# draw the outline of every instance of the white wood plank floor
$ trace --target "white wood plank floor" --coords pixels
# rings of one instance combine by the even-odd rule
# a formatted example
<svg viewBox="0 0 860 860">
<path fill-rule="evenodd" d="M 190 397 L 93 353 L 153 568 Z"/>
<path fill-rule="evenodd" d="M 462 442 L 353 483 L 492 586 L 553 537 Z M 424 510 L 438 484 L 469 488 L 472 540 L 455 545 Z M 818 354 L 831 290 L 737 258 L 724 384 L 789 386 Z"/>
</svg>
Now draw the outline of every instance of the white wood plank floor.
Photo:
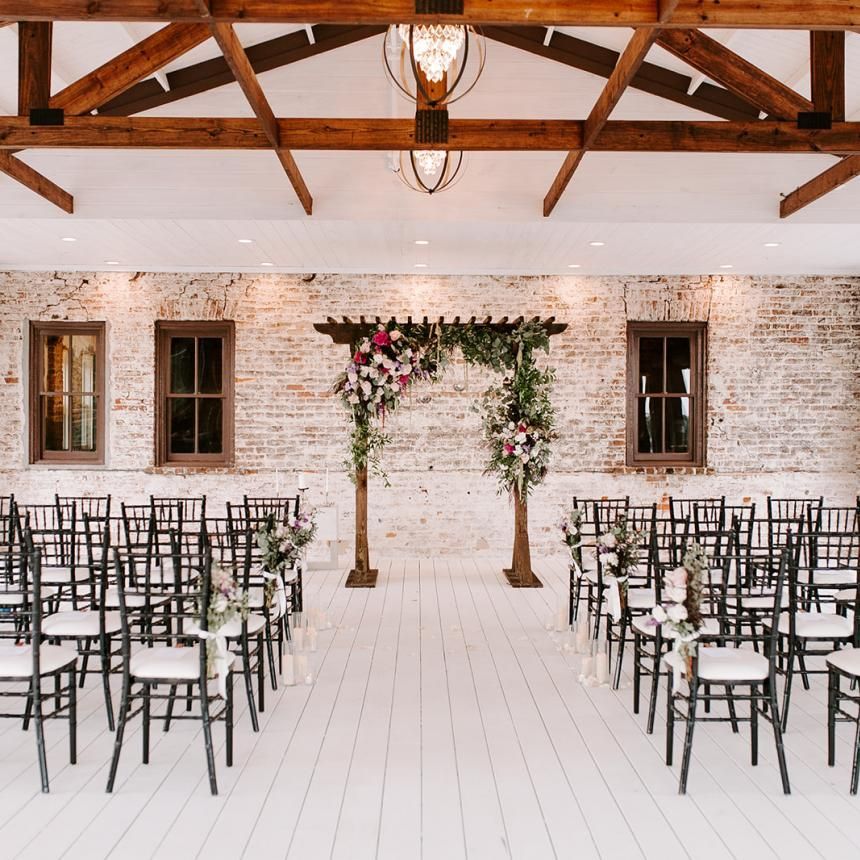
<svg viewBox="0 0 860 860">
<path fill-rule="evenodd" d="M 434 860 L 461 858 L 728 858 L 855 858 L 860 856 L 860 800 L 848 796 L 852 730 L 841 725 L 837 768 L 825 767 L 825 690 L 820 678 L 807 693 L 797 685 L 786 742 L 793 795 L 782 796 L 769 725 L 762 723 L 760 766 L 749 767 L 748 734 L 733 735 L 727 724 L 697 726 L 688 796 L 677 797 L 677 770 L 663 765 L 664 728 L 661 702 L 654 736 L 644 734 L 644 717 L 633 715 L 628 677 L 620 690 L 584 688 L 577 681 L 579 656 L 562 652 L 544 624 L 566 591 L 566 571 L 561 561 L 538 563 L 544 590 L 511 591 L 501 577 L 501 561 L 441 559 L 383 561 L 376 590 L 343 589 L 344 572 L 312 572 L 308 577 L 306 605 L 327 608 L 336 626 L 320 634 L 316 684 L 270 691 L 259 735 L 251 732 L 241 684 L 236 685 L 237 718 L 236 761 L 230 770 L 223 764 L 223 728 L 217 727 L 219 797 L 209 796 L 199 723 L 175 724 L 169 733 L 154 732 L 151 764 L 141 765 L 139 721 L 130 725 L 114 795 L 104 793 L 112 737 L 106 729 L 100 685 L 93 675 L 80 699 L 79 764 L 69 767 L 64 724 L 47 724 L 52 794 L 39 793 L 34 738 L 12 720 L 0 725 L 0 858 L 252 858 Z"/>
</svg>

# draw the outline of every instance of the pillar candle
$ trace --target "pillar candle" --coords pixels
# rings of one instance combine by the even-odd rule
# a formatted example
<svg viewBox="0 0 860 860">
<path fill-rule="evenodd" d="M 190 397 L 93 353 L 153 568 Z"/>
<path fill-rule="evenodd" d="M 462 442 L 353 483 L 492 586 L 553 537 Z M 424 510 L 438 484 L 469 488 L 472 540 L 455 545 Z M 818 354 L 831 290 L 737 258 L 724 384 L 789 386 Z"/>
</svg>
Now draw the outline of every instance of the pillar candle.
<svg viewBox="0 0 860 860">
<path fill-rule="evenodd" d="M 283 683 L 287 686 L 291 686 L 296 684 L 295 669 L 294 656 L 290 653 L 286 653 L 283 658 L 282 671 L 282 677 Z"/>
<path fill-rule="evenodd" d="M 305 654 L 300 654 L 295 656 L 295 672 L 297 683 L 307 683 L 307 678 L 309 670 L 308 658 Z"/>
<path fill-rule="evenodd" d="M 313 653 L 317 651 L 317 627 L 309 626 L 306 632 L 307 646 L 309 651 Z"/>
<path fill-rule="evenodd" d="M 563 632 L 568 626 L 568 611 L 566 606 L 560 605 L 557 611 L 555 623 L 555 628 L 556 632 Z"/>
<path fill-rule="evenodd" d="M 589 652 L 583 656 L 581 664 L 581 677 L 587 681 L 594 674 L 594 659 Z"/>
<path fill-rule="evenodd" d="M 579 620 L 576 624 L 575 647 L 577 653 L 587 653 L 589 646 L 589 632 L 587 620 Z"/>
<path fill-rule="evenodd" d="M 604 651 L 600 651 L 595 658 L 595 673 L 598 684 L 603 685 L 609 683 L 609 667 L 608 654 Z"/>
<path fill-rule="evenodd" d="M 305 638 L 305 629 L 302 627 L 296 627 L 292 632 L 292 638 L 294 647 L 297 652 L 303 650 Z"/>
</svg>

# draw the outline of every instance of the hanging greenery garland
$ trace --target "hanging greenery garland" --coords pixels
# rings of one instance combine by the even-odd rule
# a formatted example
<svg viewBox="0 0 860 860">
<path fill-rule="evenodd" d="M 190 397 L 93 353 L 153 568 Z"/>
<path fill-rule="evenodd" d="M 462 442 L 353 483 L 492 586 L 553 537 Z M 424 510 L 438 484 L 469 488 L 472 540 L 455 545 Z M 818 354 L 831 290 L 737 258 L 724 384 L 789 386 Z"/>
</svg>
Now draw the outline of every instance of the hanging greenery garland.
<svg viewBox="0 0 860 860">
<path fill-rule="evenodd" d="M 547 472 L 555 426 L 555 413 L 550 396 L 555 371 L 536 367 L 535 351 L 549 352 L 549 337 L 541 323 L 524 322 L 507 332 L 481 325 L 396 324 L 392 322 L 372 328 L 357 344 L 349 364 L 333 386 L 348 411 L 352 425 L 348 465 L 351 474 L 366 467 L 385 479 L 380 460 L 385 444 L 390 441 L 384 430 L 386 417 L 395 411 L 410 387 L 417 382 L 437 380 L 454 350 L 459 349 L 468 365 L 484 366 L 504 375 L 501 381 L 488 389 L 479 402 L 484 438 L 490 456 L 484 473 L 496 473 L 501 492 L 517 492 L 524 497 L 543 480 Z"/>
</svg>

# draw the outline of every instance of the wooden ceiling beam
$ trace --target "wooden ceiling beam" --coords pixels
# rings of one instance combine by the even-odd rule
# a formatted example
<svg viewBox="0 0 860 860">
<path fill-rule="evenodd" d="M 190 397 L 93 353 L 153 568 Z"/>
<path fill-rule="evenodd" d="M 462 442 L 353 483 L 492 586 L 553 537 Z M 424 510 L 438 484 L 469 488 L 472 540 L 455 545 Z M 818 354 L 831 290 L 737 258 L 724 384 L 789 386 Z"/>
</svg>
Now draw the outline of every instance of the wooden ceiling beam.
<svg viewBox="0 0 860 860">
<path fill-rule="evenodd" d="M 74 208 L 73 196 L 25 163 L 6 152 L 0 152 L 0 172 L 15 180 L 69 214 L 73 214 Z"/>
<path fill-rule="evenodd" d="M 282 146 L 279 125 L 242 45 L 238 38 L 232 25 L 214 22 L 210 25 L 212 33 L 221 50 L 230 69 L 260 123 L 267 138 L 278 158 L 307 215 L 312 215 L 313 199 L 294 159 L 288 148 Z"/>
<path fill-rule="evenodd" d="M 841 31 L 811 31 L 810 37 L 811 87 L 812 101 L 815 111 L 830 113 L 833 121 L 840 122 L 845 120 L 845 33 Z"/>
<path fill-rule="evenodd" d="M 757 67 L 706 34 L 696 30 L 677 30 L 662 30 L 657 40 L 659 45 L 738 96 L 751 103 L 774 119 L 795 120 L 797 113 L 812 110 L 812 103 L 786 85 Z"/>
<path fill-rule="evenodd" d="M 562 166 L 556 176 L 543 201 L 543 216 L 549 217 L 568 185 L 584 156 L 602 130 L 627 87 L 641 66 L 660 32 L 652 28 L 642 28 L 635 30 L 626 48 L 621 54 L 605 86 L 585 122 L 581 147 L 569 151 Z M 663 22 L 669 20 L 678 5 L 678 0 L 665 0 L 660 9 Z"/>
<path fill-rule="evenodd" d="M 229 23 L 316 23 L 369 24 L 446 22 L 489 24 L 526 24 L 546 26 L 591 26 L 660 27 L 661 0 L 585 0 L 575 3 L 564 0 L 466 0 L 464 14 L 416 15 L 414 0 L 289 0 L 210 0 L 211 19 Z M 784 0 L 752 3 L 747 0 L 682 0 L 670 26 L 729 28 L 847 29 L 860 27 L 860 5 L 844 0 Z M 208 19 L 201 11 L 197 0 L 19 0 L 0 0 L 0 17 L 11 20 L 199 21 Z"/>
<path fill-rule="evenodd" d="M 28 117 L 31 109 L 48 107 L 51 83 L 52 22 L 34 22 L 24 21 L 19 24 L 18 33 L 18 114 Z"/>
<path fill-rule="evenodd" d="M 56 94 L 50 101 L 51 106 L 64 109 L 67 114 L 78 115 L 88 113 L 104 104 L 211 37 L 206 25 L 181 23 L 168 25 L 112 59 Z"/>
<path fill-rule="evenodd" d="M 31 126 L 25 117 L 0 117 L 0 150 L 28 148 L 213 149 L 271 149 L 271 143 L 255 118 L 102 117 L 102 116 L 68 117 L 64 126 Z M 810 153 L 860 154 L 860 122 L 835 123 L 831 129 L 800 130 L 795 123 L 772 121 L 736 122 L 708 121 L 608 121 L 591 144 L 593 151 L 668 152 Z M 416 148 L 413 118 L 278 118 L 280 144 L 292 150 L 347 151 L 380 151 Z M 586 122 L 578 120 L 449 119 L 449 141 L 433 148 L 476 151 L 568 151 L 582 148 Z"/>
<path fill-rule="evenodd" d="M 860 175 L 860 154 L 844 158 L 817 176 L 805 183 L 784 197 L 780 202 L 780 218 L 786 218 Z"/>
<path fill-rule="evenodd" d="M 100 115 L 127 116 L 168 104 L 236 81 L 225 59 L 221 56 L 166 73 L 169 89 L 166 93 L 155 79 L 143 80 L 99 108 Z M 309 43 L 305 32 L 298 31 L 247 47 L 245 51 L 254 72 L 258 74 L 383 33 L 385 26 L 360 26 L 322 25 L 314 28 L 315 43 Z"/>
<path fill-rule="evenodd" d="M 730 120 L 742 120 L 757 119 L 760 110 L 745 99 L 720 87 L 707 83 L 700 84 L 692 95 L 688 92 L 693 78 L 645 61 L 630 81 L 630 87 L 677 103 L 701 112 Z M 502 27 L 488 26 L 481 29 L 487 38 L 607 79 L 617 64 L 620 53 L 555 30 L 547 44 L 545 40 L 547 30 L 542 27 Z"/>
</svg>

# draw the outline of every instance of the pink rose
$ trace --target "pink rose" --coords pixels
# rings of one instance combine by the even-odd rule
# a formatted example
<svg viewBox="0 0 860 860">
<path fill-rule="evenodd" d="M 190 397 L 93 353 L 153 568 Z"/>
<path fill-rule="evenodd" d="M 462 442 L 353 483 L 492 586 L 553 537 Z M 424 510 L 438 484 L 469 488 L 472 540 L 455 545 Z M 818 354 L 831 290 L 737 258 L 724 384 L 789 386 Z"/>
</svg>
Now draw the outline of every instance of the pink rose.
<svg viewBox="0 0 860 860">
<path fill-rule="evenodd" d="M 507 443 L 503 446 L 504 454 L 509 455 L 513 454 L 514 450 L 514 446 L 508 443 Z"/>
<path fill-rule="evenodd" d="M 374 334 L 372 339 L 374 344 L 381 346 L 386 346 L 391 343 L 391 339 L 387 331 L 381 330 Z"/>
<path fill-rule="evenodd" d="M 401 386 L 405 386 L 409 381 L 410 379 L 410 375 L 401 375 L 399 378 L 399 382 Z"/>
</svg>

